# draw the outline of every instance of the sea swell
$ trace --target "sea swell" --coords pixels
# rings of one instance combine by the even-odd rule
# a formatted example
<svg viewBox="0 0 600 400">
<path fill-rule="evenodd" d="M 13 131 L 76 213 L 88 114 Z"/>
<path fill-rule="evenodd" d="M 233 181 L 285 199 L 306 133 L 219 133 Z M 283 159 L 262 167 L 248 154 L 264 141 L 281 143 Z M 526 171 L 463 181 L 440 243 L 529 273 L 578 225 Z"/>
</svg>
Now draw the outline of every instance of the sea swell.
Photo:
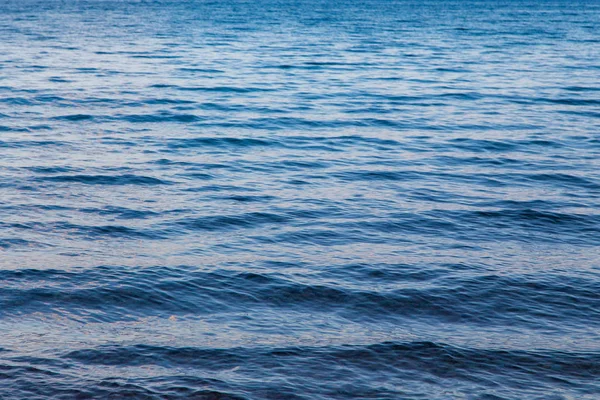
<svg viewBox="0 0 600 400">
<path fill-rule="evenodd" d="M 595 399 L 600 391 L 600 297 L 600 140 L 598 136 L 599 6 L 590 1 L 513 2 L 341 0 L 260 1 L 94 0 L 69 1 L 7 0 L 0 5 L 0 205 L 0 399 L 453 399 L 488 400 Z"/>
</svg>

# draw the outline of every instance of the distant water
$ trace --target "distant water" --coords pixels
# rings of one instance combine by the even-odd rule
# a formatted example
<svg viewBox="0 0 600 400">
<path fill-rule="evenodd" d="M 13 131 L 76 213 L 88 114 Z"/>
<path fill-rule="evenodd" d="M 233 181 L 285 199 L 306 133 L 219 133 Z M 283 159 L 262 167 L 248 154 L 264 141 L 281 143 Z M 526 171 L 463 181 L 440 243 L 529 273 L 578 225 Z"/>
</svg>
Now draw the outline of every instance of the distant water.
<svg viewBox="0 0 600 400">
<path fill-rule="evenodd" d="M 366 399 L 575 400 L 600 398 L 600 2 L 592 0 L 522 1 L 360 0 L 206 0 L 1 0 L 0 13 L 0 399 Z"/>
</svg>

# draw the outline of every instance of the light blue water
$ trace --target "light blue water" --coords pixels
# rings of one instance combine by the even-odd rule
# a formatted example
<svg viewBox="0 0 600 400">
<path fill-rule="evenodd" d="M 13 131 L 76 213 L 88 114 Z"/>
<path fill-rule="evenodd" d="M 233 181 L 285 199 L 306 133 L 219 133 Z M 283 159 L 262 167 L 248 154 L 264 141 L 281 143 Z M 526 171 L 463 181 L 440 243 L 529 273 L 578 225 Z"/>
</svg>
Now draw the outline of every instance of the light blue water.
<svg viewBox="0 0 600 400">
<path fill-rule="evenodd" d="M 202 1 L 4 0 L 0 8 L 0 399 L 359 399 L 600 399 L 600 7 L 598 1 L 319 1 Z"/>
</svg>

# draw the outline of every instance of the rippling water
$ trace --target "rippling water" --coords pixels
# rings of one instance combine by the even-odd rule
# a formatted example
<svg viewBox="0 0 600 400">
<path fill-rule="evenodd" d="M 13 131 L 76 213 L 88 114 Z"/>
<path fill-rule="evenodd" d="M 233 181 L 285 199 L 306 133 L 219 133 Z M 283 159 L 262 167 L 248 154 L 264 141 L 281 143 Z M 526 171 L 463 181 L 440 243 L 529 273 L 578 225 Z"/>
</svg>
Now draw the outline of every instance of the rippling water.
<svg viewBox="0 0 600 400">
<path fill-rule="evenodd" d="M 600 387 L 600 5 L 597 1 L 281 0 L 242 1 L 158 0 L 3 0 L 0 9 L 0 398 L 15 399 L 135 398 L 145 399 L 598 399 Z"/>
</svg>

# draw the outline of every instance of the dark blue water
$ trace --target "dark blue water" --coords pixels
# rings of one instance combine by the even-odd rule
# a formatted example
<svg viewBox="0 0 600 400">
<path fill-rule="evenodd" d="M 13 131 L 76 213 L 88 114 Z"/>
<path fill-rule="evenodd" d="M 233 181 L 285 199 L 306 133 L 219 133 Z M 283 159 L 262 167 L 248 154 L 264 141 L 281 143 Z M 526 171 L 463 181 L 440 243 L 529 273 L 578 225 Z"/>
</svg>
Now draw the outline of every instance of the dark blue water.
<svg viewBox="0 0 600 400">
<path fill-rule="evenodd" d="M 118 0 L 2 0 L 0 10 L 0 399 L 520 399 L 600 399 L 600 5 L 599 1 L 284 0 Z"/>
</svg>

